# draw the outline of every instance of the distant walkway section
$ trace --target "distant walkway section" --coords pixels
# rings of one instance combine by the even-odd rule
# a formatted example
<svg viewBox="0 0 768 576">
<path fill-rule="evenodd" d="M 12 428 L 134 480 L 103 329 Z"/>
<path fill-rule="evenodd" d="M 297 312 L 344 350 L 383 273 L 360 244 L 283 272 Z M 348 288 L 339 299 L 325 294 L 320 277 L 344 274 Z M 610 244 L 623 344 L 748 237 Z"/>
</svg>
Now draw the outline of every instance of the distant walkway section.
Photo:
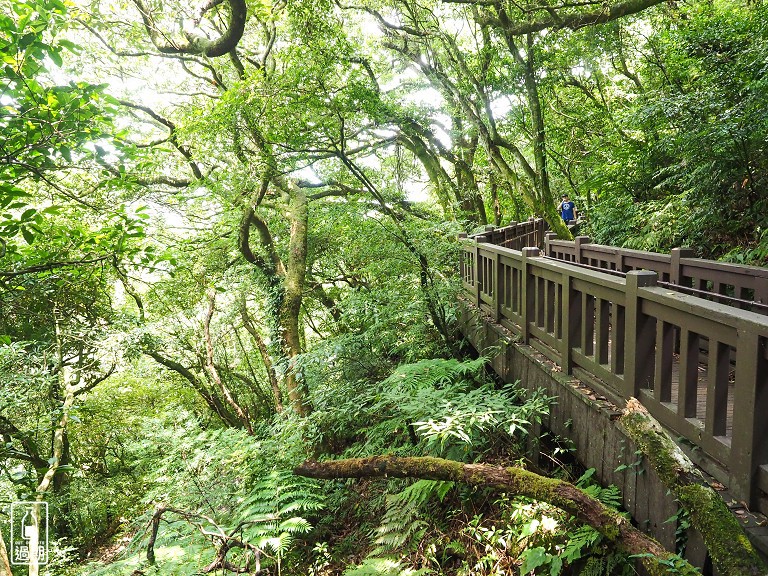
<svg viewBox="0 0 768 576">
<path fill-rule="evenodd" d="M 693 258 L 690 249 L 679 248 L 666 255 L 593 244 L 583 235 L 572 241 L 558 240 L 542 220 L 533 220 L 462 237 L 461 277 L 467 298 L 483 313 L 562 368 L 563 372 L 585 382 L 619 406 L 634 396 L 688 449 L 696 461 L 752 509 L 768 514 L 768 270 Z"/>
</svg>

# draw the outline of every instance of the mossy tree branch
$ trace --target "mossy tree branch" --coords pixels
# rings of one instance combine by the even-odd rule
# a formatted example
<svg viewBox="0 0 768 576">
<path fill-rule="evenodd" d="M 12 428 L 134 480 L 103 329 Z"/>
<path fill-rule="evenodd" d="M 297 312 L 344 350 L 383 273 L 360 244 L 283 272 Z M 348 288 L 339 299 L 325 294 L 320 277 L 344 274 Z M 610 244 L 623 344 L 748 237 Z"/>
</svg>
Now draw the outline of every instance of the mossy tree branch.
<svg viewBox="0 0 768 576">
<path fill-rule="evenodd" d="M 679 574 L 689 575 L 698 574 L 697 570 L 684 560 L 666 550 L 660 543 L 632 526 L 629 520 L 570 483 L 538 475 L 520 468 L 511 467 L 505 468 L 482 464 L 468 464 L 432 457 L 399 457 L 380 456 L 369 458 L 357 458 L 325 462 L 307 461 L 293 469 L 295 474 L 320 479 L 379 477 L 408 477 L 459 482 L 473 486 L 486 487 L 547 502 L 571 514 L 580 521 L 593 527 L 609 541 L 628 553 L 638 555 L 650 574 L 667 574 L 670 562 L 674 562 Z"/>
<path fill-rule="evenodd" d="M 724 576 L 755 576 L 768 574 L 768 567 L 763 563 L 736 519 L 718 493 L 708 486 L 702 475 L 658 423 L 635 398 L 628 400 L 624 415 L 619 422 L 650 463 L 665 486 L 670 489 L 682 506 L 689 512 L 692 525 L 701 535 L 718 572 Z"/>
</svg>

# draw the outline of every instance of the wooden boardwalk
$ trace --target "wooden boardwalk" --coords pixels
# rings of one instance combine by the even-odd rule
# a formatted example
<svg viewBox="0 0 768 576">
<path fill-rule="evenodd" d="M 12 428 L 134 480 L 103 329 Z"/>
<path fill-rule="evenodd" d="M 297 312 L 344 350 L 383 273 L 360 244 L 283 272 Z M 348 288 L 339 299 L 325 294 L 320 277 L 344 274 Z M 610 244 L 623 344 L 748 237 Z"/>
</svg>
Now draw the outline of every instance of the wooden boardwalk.
<svg viewBox="0 0 768 576">
<path fill-rule="evenodd" d="M 569 241 L 556 240 L 539 220 L 499 229 L 491 229 L 464 240 L 461 271 L 466 297 L 482 314 L 559 366 L 563 373 L 577 378 L 618 406 L 635 396 L 680 442 L 692 448 L 706 470 L 727 485 L 737 499 L 768 513 L 768 314 L 768 269 L 730 265 L 693 258 L 688 249 L 675 249 L 670 255 L 646 253 L 591 244 L 586 236 Z"/>
</svg>

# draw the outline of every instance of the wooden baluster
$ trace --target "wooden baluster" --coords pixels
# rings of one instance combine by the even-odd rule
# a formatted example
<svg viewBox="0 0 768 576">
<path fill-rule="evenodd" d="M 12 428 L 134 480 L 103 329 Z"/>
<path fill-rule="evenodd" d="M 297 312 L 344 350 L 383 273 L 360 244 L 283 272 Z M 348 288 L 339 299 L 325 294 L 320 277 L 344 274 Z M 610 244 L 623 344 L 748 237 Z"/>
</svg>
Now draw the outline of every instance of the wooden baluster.
<svg viewBox="0 0 768 576">
<path fill-rule="evenodd" d="M 673 357 L 674 347 L 675 326 L 669 323 L 657 320 L 656 348 L 654 390 L 654 396 L 657 401 L 662 402 L 671 402 Z"/>
<path fill-rule="evenodd" d="M 612 307 L 612 335 L 611 358 L 611 371 L 617 375 L 623 375 L 625 372 L 624 368 L 625 364 L 625 307 L 613 302 Z"/>
<path fill-rule="evenodd" d="M 642 288 L 656 286 L 658 277 L 655 272 L 641 270 L 627 273 L 626 278 L 625 333 L 625 358 L 624 393 L 626 398 L 638 396 L 641 388 L 652 388 L 654 372 L 655 323 L 656 319 L 646 315 L 642 311 L 642 300 L 640 292 Z"/>
<path fill-rule="evenodd" d="M 557 257 L 553 253 L 553 249 L 550 245 L 550 241 L 557 238 L 557 234 L 554 232 L 546 232 L 544 238 L 544 255 L 550 257 Z"/>
<path fill-rule="evenodd" d="M 533 273 L 532 266 L 529 262 L 529 258 L 538 257 L 540 253 L 539 249 L 535 247 L 525 247 L 522 251 L 522 276 L 521 280 L 522 288 L 522 306 L 521 315 L 522 319 L 521 334 L 523 343 L 528 344 L 530 337 L 530 322 L 534 321 L 535 317 L 535 309 L 536 301 L 535 297 L 536 285 L 536 277 Z"/>
<path fill-rule="evenodd" d="M 484 227 L 484 231 L 488 239 L 488 242 L 495 245 L 499 244 L 499 239 L 497 238 L 498 234 L 495 232 L 496 228 L 494 225 L 487 225 Z"/>
<path fill-rule="evenodd" d="M 598 299 L 596 309 L 596 338 L 595 338 L 597 346 L 596 355 L 596 361 L 600 364 L 608 364 L 609 340 L 609 322 L 610 302 L 603 299 Z"/>
<path fill-rule="evenodd" d="M 475 278 L 477 294 L 477 307 L 480 308 L 482 301 L 482 292 L 485 287 L 484 282 L 485 278 L 484 273 L 484 267 L 481 263 L 481 244 L 487 242 L 487 236 L 476 236 L 476 246 L 475 269 L 476 271 Z"/>
<path fill-rule="evenodd" d="M 494 319 L 498 322 L 501 316 L 501 311 L 503 288 L 503 280 L 504 282 L 502 267 L 500 260 L 500 256 L 497 251 L 493 255 L 493 273 L 495 277 L 493 300 Z"/>
<path fill-rule="evenodd" d="M 595 297 L 585 293 L 582 297 L 582 314 L 581 335 L 582 353 L 588 356 L 593 355 L 594 351 L 595 314 Z"/>
<path fill-rule="evenodd" d="M 546 300 L 546 280 L 541 277 L 537 277 L 536 286 L 536 312 L 535 321 L 537 326 L 543 328 L 545 324 L 545 315 L 547 303 Z"/>
<path fill-rule="evenodd" d="M 563 285 L 559 283 L 555 283 L 555 307 L 554 314 L 555 318 L 554 331 L 556 339 L 563 339 L 563 323 L 568 321 L 567 317 L 565 317 L 565 312 L 563 306 Z"/>
<path fill-rule="evenodd" d="M 518 240 L 515 240 L 519 233 L 518 224 L 516 221 L 511 221 L 509 225 L 510 234 L 509 243 L 505 246 L 511 249 L 519 250 Z"/>
<path fill-rule="evenodd" d="M 683 286 L 683 285 L 690 285 L 690 281 L 686 284 L 682 272 L 682 267 L 681 258 L 691 258 L 695 256 L 693 249 L 685 247 L 682 248 L 674 248 L 671 250 L 670 271 L 669 270 L 670 283 Z"/>
<path fill-rule="evenodd" d="M 573 288 L 574 280 L 567 271 L 563 271 L 562 281 L 563 289 L 563 300 L 562 305 L 565 324 L 562 337 L 561 360 L 561 365 L 562 369 L 565 374 L 572 374 L 574 365 L 572 354 L 572 349 L 581 347 L 580 336 L 582 319 L 581 315 L 582 309 L 581 302 L 582 294 Z"/>
<path fill-rule="evenodd" d="M 753 297 L 754 301 L 759 303 L 768 304 L 768 277 L 762 276 L 755 276 L 755 285 Z M 755 311 L 761 314 L 768 315 L 768 311 L 762 308 L 755 308 Z"/>
<path fill-rule="evenodd" d="M 467 232 L 459 233 L 457 236 L 462 247 L 461 255 L 459 264 L 460 270 L 460 276 L 464 283 L 469 283 L 468 278 L 468 255 L 466 247 L 462 241 L 468 237 Z"/>
<path fill-rule="evenodd" d="M 546 280 L 546 288 L 545 301 L 546 305 L 545 320 L 545 329 L 548 333 L 555 334 L 555 324 L 556 304 L 555 300 L 556 288 L 556 283 L 548 280 Z"/>
<path fill-rule="evenodd" d="M 592 242 L 589 236 L 578 236 L 574 238 L 574 252 L 575 250 L 574 261 L 577 263 L 583 263 L 582 250 L 582 245 Z"/>
</svg>

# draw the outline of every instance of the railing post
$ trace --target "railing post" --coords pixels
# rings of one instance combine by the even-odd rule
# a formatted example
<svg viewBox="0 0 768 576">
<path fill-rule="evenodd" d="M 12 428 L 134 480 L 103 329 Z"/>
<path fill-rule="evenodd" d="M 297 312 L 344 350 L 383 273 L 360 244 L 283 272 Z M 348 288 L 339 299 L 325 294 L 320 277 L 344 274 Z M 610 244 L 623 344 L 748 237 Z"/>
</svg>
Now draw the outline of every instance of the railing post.
<svg viewBox="0 0 768 576">
<path fill-rule="evenodd" d="M 581 313 L 582 309 L 581 304 L 581 294 L 573 289 L 573 278 L 568 271 L 564 271 L 562 275 L 562 298 L 561 311 L 563 320 L 561 359 L 561 367 L 564 373 L 569 375 L 573 373 L 573 360 L 572 351 L 574 347 L 580 347 L 580 343 L 579 339 L 581 332 L 581 326 L 582 320 Z"/>
<path fill-rule="evenodd" d="M 578 236 L 574 238 L 575 262 L 581 265 L 582 261 L 582 245 L 587 244 L 591 242 L 591 238 L 588 236 Z"/>
<path fill-rule="evenodd" d="M 550 250 L 550 241 L 557 238 L 557 233 L 549 231 L 545 233 L 544 238 L 544 255 L 550 257 L 552 256 Z"/>
<path fill-rule="evenodd" d="M 683 280 L 681 258 L 690 258 L 695 256 L 694 250 L 686 247 L 674 248 L 671 251 L 670 272 L 669 270 L 670 278 L 670 283 L 677 285 L 682 285 Z"/>
<path fill-rule="evenodd" d="M 461 252 L 459 265 L 460 271 L 460 277 L 463 283 L 466 283 L 468 277 L 467 270 L 467 266 L 466 259 L 467 259 L 465 247 L 461 241 L 467 238 L 468 236 L 466 232 L 461 232 L 463 233 L 458 233 L 457 237 L 462 247 Z"/>
<path fill-rule="evenodd" d="M 733 428 L 729 469 L 729 487 L 736 497 L 748 503 L 750 507 L 757 505 L 757 493 L 758 467 L 768 462 L 768 417 L 768 387 L 766 383 L 768 376 L 768 362 L 766 358 L 766 340 L 755 330 L 743 325 L 737 329 L 736 360 L 734 395 L 734 409 Z"/>
<path fill-rule="evenodd" d="M 493 300 L 494 318 L 498 323 L 501 317 L 501 304 L 502 282 L 502 276 L 501 271 L 502 267 L 500 261 L 500 256 L 498 252 L 494 252 L 493 256 L 494 284 Z"/>
<path fill-rule="evenodd" d="M 540 250 L 536 247 L 524 247 L 522 250 L 522 273 L 521 284 L 522 292 L 521 329 L 522 343 L 527 344 L 530 338 L 530 331 L 529 327 L 530 319 L 535 318 L 535 289 L 536 291 L 535 279 L 529 259 L 540 255 Z"/>
<path fill-rule="evenodd" d="M 544 238 L 546 222 L 545 220 L 540 218 L 537 222 L 538 224 L 537 228 L 536 241 L 537 245 L 540 249 L 544 247 Z"/>
<path fill-rule="evenodd" d="M 759 303 L 768 304 L 768 278 L 764 276 L 757 276 L 756 279 L 756 284 L 754 292 L 754 300 Z"/>
<path fill-rule="evenodd" d="M 624 389 L 625 400 L 631 397 L 638 397 L 640 389 L 648 387 L 653 382 L 655 367 L 655 323 L 654 319 L 642 313 L 642 300 L 639 293 L 641 288 L 657 286 L 658 276 L 655 272 L 644 270 L 628 272 L 626 276 L 625 293 L 625 356 Z"/>
</svg>

